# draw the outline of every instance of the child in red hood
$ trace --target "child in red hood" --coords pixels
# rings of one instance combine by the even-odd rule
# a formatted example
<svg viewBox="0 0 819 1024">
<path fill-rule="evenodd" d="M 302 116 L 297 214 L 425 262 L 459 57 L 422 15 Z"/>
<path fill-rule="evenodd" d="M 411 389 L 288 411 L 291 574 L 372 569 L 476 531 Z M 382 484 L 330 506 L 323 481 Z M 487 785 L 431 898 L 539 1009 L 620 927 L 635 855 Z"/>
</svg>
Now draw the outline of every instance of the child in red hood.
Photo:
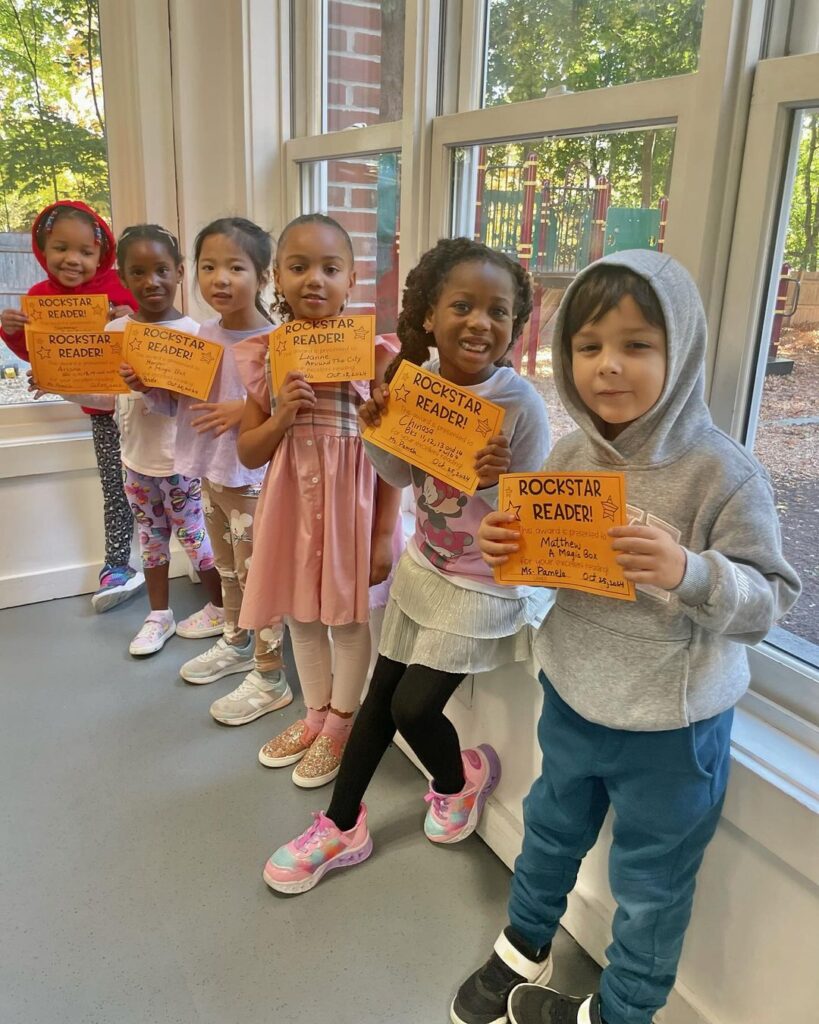
<svg viewBox="0 0 819 1024">
<path fill-rule="evenodd" d="M 61 201 L 45 208 L 35 219 L 32 229 L 32 250 L 48 276 L 29 290 L 28 295 L 107 294 L 110 301 L 112 318 L 124 315 L 137 308 L 134 298 L 120 281 L 113 267 L 116 252 L 114 237 L 106 221 L 82 202 Z M 144 577 L 129 566 L 133 521 L 131 511 L 123 489 L 118 429 L 111 411 L 85 409 L 90 416 L 96 457 L 103 490 L 105 535 L 105 564 L 100 574 L 100 589 L 91 597 L 95 610 L 103 612 L 137 593 L 144 584 Z M 4 309 L 0 315 L 0 337 L 19 358 L 28 359 L 24 330 L 28 318 L 18 309 Z"/>
</svg>

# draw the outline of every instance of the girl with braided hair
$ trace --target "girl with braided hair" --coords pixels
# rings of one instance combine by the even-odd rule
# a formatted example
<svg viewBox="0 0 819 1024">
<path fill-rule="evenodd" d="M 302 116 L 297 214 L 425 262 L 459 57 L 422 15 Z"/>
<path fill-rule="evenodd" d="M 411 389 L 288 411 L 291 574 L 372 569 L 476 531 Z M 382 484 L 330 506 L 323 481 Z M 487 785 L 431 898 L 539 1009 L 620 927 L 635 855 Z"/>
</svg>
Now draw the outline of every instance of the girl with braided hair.
<svg viewBox="0 0 819 1024">
<path fill-rule="evenodd" d="M 464 676 L 529 658 L 529 626 L 540 622 L 551 595 L 540 590 L 497 585 L 478 548 L 476 535 L 482 517 L 497 506 L 499 474 L 539 470 L 549 449 L 549 428 L 544 403 L 532 385 L 520 378 L 505 358 L 523 328 L 533 307 L 530 277 L 511 259 L 469 239 L 440 240 L 408 275 L 397 331 L 402 347 L 385 374 L 388 382 L 403 358 L 504 407 L 503 433 L 490 438 L 475 460 L 480 486 L 470 497 L 365 441 L 365 448 L 380 477 L 397 488 L 412 485 L 416 501 L 416 531 L 395 571 L 370 689 L 351 732 L 328 811 L 315 814 L 313 824 L 300 836 L 278 849 L 267 863 L 263 878 L 275 890 L 293 894 L 311 889 L 328 870 L 362 862 L 373 850 L 362 796 L 397 729 L 431 775 L 424 832 L 436 844 L 458 843 L 475 829 L 486 800 L 498 783 L 501 767 L 496 752 L 486 744 L 462 751 L 455 728 L 442 712 Z M 376 388 L 358 412 L 361 426 L 377 425 L 390 400 L 389 383 Z M 430 360 L 430 346 L 438 350 Z"/>
</svg>

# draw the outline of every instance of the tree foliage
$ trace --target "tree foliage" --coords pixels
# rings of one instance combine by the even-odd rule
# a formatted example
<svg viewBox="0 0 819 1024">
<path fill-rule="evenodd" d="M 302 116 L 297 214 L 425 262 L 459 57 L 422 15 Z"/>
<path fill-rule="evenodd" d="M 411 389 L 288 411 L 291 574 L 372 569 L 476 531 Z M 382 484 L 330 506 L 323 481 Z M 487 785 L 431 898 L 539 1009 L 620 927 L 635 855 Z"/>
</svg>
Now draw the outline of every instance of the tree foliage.
<svg viewBox="0 0 819 1024">
<path fill-rule="evenodd" d="M 97 0 L 0 0 L 0 211 L 0 224 L 5 231 L 26 230 L 41 207 L 60 198 L 82 199 L 105 214 L 110 214 L 110 204 L 103 107 Z"/>
<path fill-rule="evenodd" d="M 486 73 L 485 103 L 493 105 L 542 97 L 552 88 L 576 92 L 692 72 L 697 68 L 704 0 L 492 0 L 490 7 Z M 519 153 L 532 150 L 537 154 L 540 174 L 557 185 L 594 185 L 602 175 L 611 181 L 613 205 L 653 207 L 668 190 L 674 137 L 673 129 L 642 129 L 638 131 L 549 139 L 538 145 L 519 146 Z"/>
<path fill-rule="evenodd" d="M 819 268 L 819 113 L 805 113 L 802 118 L 802 124 L 784 257 L 794 270 L 816 272 Z"/>
</svg>

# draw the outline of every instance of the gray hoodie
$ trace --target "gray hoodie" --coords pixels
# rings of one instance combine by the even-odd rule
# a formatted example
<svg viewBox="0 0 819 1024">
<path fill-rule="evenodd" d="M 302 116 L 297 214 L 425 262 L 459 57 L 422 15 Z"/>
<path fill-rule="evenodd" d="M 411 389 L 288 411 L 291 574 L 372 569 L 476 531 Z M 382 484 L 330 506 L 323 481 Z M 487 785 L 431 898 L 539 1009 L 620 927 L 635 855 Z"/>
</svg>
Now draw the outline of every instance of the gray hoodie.
<svg viewBox="0 0 819 1024">
<path fill-rule="evenodd" d="M 686 550 L 687 564 L 683 579 L 672 593 L 641 587 L 634 603 L 563 589 L 535 641 L 535 657 L 561 697 L 585 719 L 614 728 L 649 731 L 678 728 L 712 716 L 734 705 L 747 687 L 750 675 L 744 645 L 758 643 L 795 601 L 801 589 L 797 575 L 782 555 L 779 526 L 770 485 L 763 468 L 743 447 L 713 425 L 704 397 L 706 326 L 702 303 L 694 282 L 682 266 L 666 255 L 635 249 L 610 256 L 600 262 L 627 267 L 648 281 L 661 303 L 667 329 L 667 367 L 665 384 L 656 405 L 611 441 L 603 438 L 573 385 L 570 358 L 564 354 L 561 342 L 566 304 L 590 268 L 578 275 L 565 294 L 554 332 L 553 365 L 558 394 L 580 429 L 556 443 L 543 471 L 601 472 L 614 470 L 624 472 L 630 521 L 665 527 Z"/>
</svg>

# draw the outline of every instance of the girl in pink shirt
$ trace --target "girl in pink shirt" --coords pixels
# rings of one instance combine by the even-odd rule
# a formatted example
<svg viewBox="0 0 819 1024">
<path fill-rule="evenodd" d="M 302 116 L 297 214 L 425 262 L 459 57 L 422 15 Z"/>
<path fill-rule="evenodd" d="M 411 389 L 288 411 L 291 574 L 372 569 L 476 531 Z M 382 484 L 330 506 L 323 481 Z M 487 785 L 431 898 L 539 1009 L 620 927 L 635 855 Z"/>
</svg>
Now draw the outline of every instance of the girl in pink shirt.
<svg viewBox="0 0 819 1024">
<path fill-rule="evenodd" d="M 370 381 L 309 384 L 301 373 L 289 372 L 278 394 L 273 394 L 266 338 L 255 338 L 237 346 L 236 355 L 248 392 L 238 443 L 239 457 L 248 468 L 270 463 L 259 505 L 253 560 L 247 580 L 240 624 L 255 629 L 278 616 L 286 616 L 306 707 L 306 716 L 272 739 L 259 753 L 261 763 L 274 768 L 294 764 L 293 782 L 307 789 L 323 785 L 336 776 L 368 670 L 371 653 L 369 625 L 370 589 L 391 574 L 400 491 L 377 479 L 358 434 L 357 411 L 369 397 Z M 312 213 L 291 221 L 280 237 L 274 269 L 277 292 L 276 310 L 283 320 L 317 320 L 340 315 L 355 281 L 352 246 L 346 231 L 332 218 Z M 376 378 L 379 382 L 395 350 L 381 337 L 376 341 Z M 332 657 L 328 626 L 333 638 Z"/>
</svg>

